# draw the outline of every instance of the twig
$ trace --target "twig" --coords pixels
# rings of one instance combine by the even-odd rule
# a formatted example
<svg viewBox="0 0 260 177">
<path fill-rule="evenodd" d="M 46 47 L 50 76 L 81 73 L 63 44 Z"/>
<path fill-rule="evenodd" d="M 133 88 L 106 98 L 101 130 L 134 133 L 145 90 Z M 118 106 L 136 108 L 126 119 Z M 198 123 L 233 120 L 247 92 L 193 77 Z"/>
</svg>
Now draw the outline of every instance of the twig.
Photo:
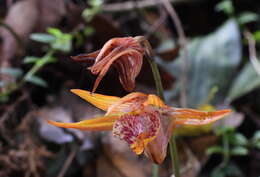
<svg viewBox="0 0 260 177">
<path fill-rule="evenodd" d="M 7 119 L 8 119 L 10 114 L 13 113 L 16 108 L 21 102 L 27 98 L 28 98 L 28 94 L 23 93 L 16 101 L 14 104 L 10 105 L 2 116 L 0 120 L 0 133 L 3 138 L 11 145 L 14 145 L 15 143 L 13 139 L 8 137 L 5 126 L 4 124 Z"/>
<path fill-rule="evenodd" d="M 257 61 L 256 48 L 255 46 L 256 42 L 253 37 L 251 33 L 249 31 L 245 31 L 244 34 L 245 37 L 248 41 L 249 53 L 249 57 L 250 61 L 252 64 L 255 70 L 260 77 L 260 64 L 258 60 Z"/>
<path fill-rule="evenodd" d="M 72 149 L 62 168 L 59 173 L 57 177 L 63 177 L 70 166 L 74 158 L 75 157 L 78 150 L 78 145 L 74 145 L 73 147 L 72 145 Z"/>
<path fill-rule="evenodd" d="M 148 39 L 150 35 L 154 33 L 164 22 L 166 20 L 167 16 L 165 12 L 166 11 L 162 11 L 162 13 L 159 19 L 152 24 L 154 25 L 152 25 L 147 33 L 146 35 L 145 33 L 145 38 Z"/>
<path fill-rule="evenodd" d="M 147 8 L 155 6 L 161 3 L 157 0 L 142 0 L 140 1 L 129 1 L 118 3 L 105 4 L 102 6 L 102 10 L 106 12 L 112 12 L 127 11 L 138 8 Z M 192 1 L 190 0 L 170 0 L 171 3 L 177 4 L 182 3 L 190 2 Z M 193 0 L 192 2 L 197 2 L 202 0 Z"/>
<path fill-rule="evenodd" d="M 28 98 L 28 94 L 24 93 L 22 93 L 22 95 L 16 100 L 14 104 L 10 105 L 2 116 L 0 120 L 0 127 L 1 129 L 5 126 L 3 125 L 4 123 L 8 118 L 9 114 L 13 113 L 15 109 L 21 102 L 27 98 Z"/>
<path fill-rule="evenodd" d="M 2 26 L 3 27 L 11 33 L 17 42 L 22 48 L 23 46 L 23 42 L 22 41 L 15 31 L 7 24 L 1 21 L 0 22 L 0 26 Z"/>
<path fill-rule="evenodd" d="M 180 99 L 180 103 L 182 107 L 187 107 L 187 103 L 186 88 L 186 84 L 187 80 L 186 75 L 187 71 L 188 59 L 188 55 L 187 44 L 187 40 L 183 29 L 182 24 L 174 8 L 171 4 L 169 0 L 161 0 L 165 8 L 169 14 L 174 23 L 176 27 L 177 33 L 179 37 L 179 42 L 181 47 L 183 47 L 184 53 L 183 61 L 182 66 L 181 86 Z"/>
</svg>

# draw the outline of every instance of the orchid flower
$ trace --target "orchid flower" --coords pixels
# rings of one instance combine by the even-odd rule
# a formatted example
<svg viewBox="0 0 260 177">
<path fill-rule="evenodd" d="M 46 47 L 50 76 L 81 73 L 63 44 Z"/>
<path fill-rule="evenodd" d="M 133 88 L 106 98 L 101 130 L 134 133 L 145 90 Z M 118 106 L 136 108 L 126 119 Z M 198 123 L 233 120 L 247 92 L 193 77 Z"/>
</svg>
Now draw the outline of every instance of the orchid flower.
<svg viewBox="0 0 260 177">
<path fill-rule="evenodd" d="M 205 112 L 193 109 L 178 108 L 167 106 L 158 96 L 150 94 L 150 95 L 138 92 L 131 93 L 121 98 L 120 97 L 110 96 L 92 93 L 88 91 L 76 89 L 70 90 L 75 94 L 79 96 L 100 109 L 101 109 L 107 112 L 104 116 L 82 121 L 75 123 L 62 123 L 49 120 L 49 123 L 56 126 L 66 128 L 73 128 L 88 131 L 112 131 L 114 136 L 119 138 L 128 143 L 131 149 L 138 155 L 143 153 L 155 163 L 161 164 L 166 156 L 168 142 L 176 126 L 187 125 L 202 125 L 211 123 L 222 118 L 232 111 L 228 109 L 210 112 Z"/>
<path fill-rule="evenodd" d="M 134 89 L 135 85 L 135 79 L 139 73 L 141 69 L 143 60 L 143 56 L 145 51 L 142 45 L 139 43 L 138 38 L 128 37 L 123 37 L 121 38 L 114 38 L 105 43 L 102 49 L 89 54 L 81 54 L 77 56 L 71 57 L 75 60 L 81 62 L 88 62 L 92 59 L 96 59 L 94 65 L 88 68 L 94 75 L 98 75 L 93 88 L 92 92 L 94 93 L 100 82 L 111 66 L 114 66 L 117 70 L 119 74 L 119 79 L 125 90 L 130 92 Z"/>
</svg>

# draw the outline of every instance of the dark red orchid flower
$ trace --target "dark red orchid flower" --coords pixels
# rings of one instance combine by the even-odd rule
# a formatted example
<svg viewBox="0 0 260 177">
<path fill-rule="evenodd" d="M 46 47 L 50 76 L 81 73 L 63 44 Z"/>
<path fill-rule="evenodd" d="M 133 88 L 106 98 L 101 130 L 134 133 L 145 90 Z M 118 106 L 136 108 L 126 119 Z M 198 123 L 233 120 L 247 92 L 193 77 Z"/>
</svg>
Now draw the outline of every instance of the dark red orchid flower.
<svg viewBox="0 0 260 177">
<path fill-rule="evenodd" d="M 111 66 L 114 66 L 118 72 L 120 81 L 126 91 L 132 91 L 135 86 L 135 79 L 139 73 L 141 69 L 143 60 L 144 50 L 142 46 L 136 38 L 130 37 L 123 37 L 121 38 L 114 38 L 105 43 L 101 50 L 96 51 L 92 53 L 86 54 L 81 54 L 77 56 L 71 57 L 75 60 L 81 62 L 90 62 L 88 61 L 95 58 L 95 63 L 89 68 L 93 74 L 98 75 L 93 88 L 92 92 L 94 93 L 100 82 Z"/>
</svg>

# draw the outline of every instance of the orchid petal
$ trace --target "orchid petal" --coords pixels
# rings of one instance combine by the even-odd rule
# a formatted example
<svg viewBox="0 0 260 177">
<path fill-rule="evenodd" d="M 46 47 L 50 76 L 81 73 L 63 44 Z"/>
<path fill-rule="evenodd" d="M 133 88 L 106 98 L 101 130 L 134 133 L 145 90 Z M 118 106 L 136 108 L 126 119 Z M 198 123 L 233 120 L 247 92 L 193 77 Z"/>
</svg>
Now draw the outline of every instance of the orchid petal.
<svg viewBox="0 0 260 177">
<path fill-rule="evenodd" d="M 193 109 L 179 108 L 174 108 L 172 112 L 170 114 L 172 119 L 173 117 L 174 119 L 175 124 L 188 125 L 203 125 L 211 123 L 216 121 L 222 118 L 230 113 L 232 111 L 229 109 L 220 110 L 218 111 L 206 112 Z"/>
<path fill-rule="evenodd" d="M 116 48 L 109 54 L 101 60 L 100 61 L 95 63 L 91 68 L 90 66 L 91 71 L 93 74 L 97 74 L 99 73 L 98 77 L 95 82 L 94 85 L 92 93 L 93 91 L 94 93 L 99 84 L 102 79 L 107 72 L 110 67 L 113 63 L 115 61 L 118 59 L 119 60 L 125 55 L 127 55 L 131 53 L 136 55 L 139 56 L 140 54 L 139 52 L 133 49 L 129 48 L 130 49 L 125 49 L 121 47 L 117 47 L 119 48 Z M 135 67 L 138 67 L 140 72 L 141 66 L 140 65 L 136 65 Z M 135 73 L 137 72 L 132 71 L 130 72 Z M 137 58 L 140 60 L 141 58 L 142 57 Z M 123 73 L 126 74 L 130 74 L 128 73 Z M 138 75 L 139 73 L 139 72 L 137 73 Z"/>
<path fill-rule="evenodd" d="M 87 63 L 94 62 L 95 62 L 96 57 L 97 57 L 100 52 L 100 50 L 97 50 L 97 51 L 87 54 L 80 54 L 76 56 L 71 56 L 71 57 L 74 61 Z"/>
<path fill-rule="evenodd" d="M 119 78 L 120 82 L 123 86 L 126 91 L 131 91 L 134 89 L 135 85 L 135 79 L 140 72 L 142 65 L 143 59 L 142 61 L 143 54 L 137 51 L 138 52 L 129 52 L 129 54 L 124 55 L 120 57 L 120 60 L 115 61 L 115 67 L 117 70 L 119 74 Z"/>
<path fill-rule="evenodd" d="M 120 100 L 120 98 L 115 96 L 109 96 L 100 94 L 92 93 L 91 92 L 79 89 L 72 89 L 71 92 L 72 92 L 95 106 L 100 109 L 107 111 L 109 107 L 115 103 Z"/>
<path fill-rule="evenodd" d="M 167 107 L 164 103 L 158 96 L 151 94 L 147 96 L 149 97 L 148 98 L 145 104 L 149 105 L 153 105 L 159 107 Z"/>
<path fill-rule="evenodd" d="M 92 130 L 90 131 L 101 131 L 112 130 L 114 122 L 120 117 L 117 115 L 113 115 L 115 116 L 108 116 L 91 119 L 78 122 L 74 123 L 67 123 L 57 122 L 49 120 L 47 120 L 48 123 L 58 127 L 67 128 L 71 128 L 78 129 L 86 131 Z"/>
<path fill-rule="evenodd" d="M 144 103 L 147 98 L 147 95 L 139 92 L 133 92 L 123 97 L 112 105 L 111 105 L 107 111 L 106 115 L 112 114 L 116 114 L 122 112 L 126 113 L 135 111 L 142 108 L 142 104 Z"/>
<path fill-rule="evenodd" d="M 161 127 L 155 138 L 147 145 L 144 152 L 146 156 L 150 159 L 155 163 L 157 164 L 161 164 L 164 160 L 167 154 L 167 148 L 169 140 L 169 138 L 167 135 L 167 131 L 166 133 L 164 129 L 162 124 Z"/>
<path fill-rule="evenodd" d="M 130 146 L 133 151 L 137 154 L 141 154 L 149 143 L 155 138 L 157 134 L 160 129 L 160 116 L 159 112 L 155 111 L 153 112 L 143 112 L 139 114 L 126 114 L 120 117 L 115 123 L 113 129 L 113 135 L 127 142 Z"/>
</svg>

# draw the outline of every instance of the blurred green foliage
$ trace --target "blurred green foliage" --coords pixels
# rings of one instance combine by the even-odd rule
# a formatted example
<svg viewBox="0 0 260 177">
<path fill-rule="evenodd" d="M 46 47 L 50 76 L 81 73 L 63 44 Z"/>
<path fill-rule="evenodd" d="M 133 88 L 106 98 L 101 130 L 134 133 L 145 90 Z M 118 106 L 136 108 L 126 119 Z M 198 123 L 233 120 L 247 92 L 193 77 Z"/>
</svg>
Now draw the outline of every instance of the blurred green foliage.
<svg viewBox="0 0 260 177">
<path fill-rule="evenodd" d="M 48 86 L 47 82 L 43 80 L 43 79 L 36 75 L 41 68 L 50 63 L 53 63 L 57 61 L 56 57 L 53 55 L 57 52 L 67 52 L 71 51 L 72 47 L 72 35 L 68 33 L 63 33 L 58 29 L 54 28 L 50 28 L 47 30 L 48 34 L 42 33 L 38 33 L 32 34 L 30 38 L 35 41 L 48 45 L 48 49 L 45 55 L 41 57 L 29 56 L 25 57 L 23 61 L 24 64 L 32 64 L 32 67 L 22 76 L 23 71 L 21 69 L 13 68 L 9 68 L 1 69 L 0 73 L 7 74 L 13 76 L 14 80 L 17 80 L 17 82 L 6 83 L 2 82 L 0 85 L 4 90 L 4 91 L 0 93 L 0 102 L 4 102 L 8 101 L 9 95 L 15 91 L 19 89 L 27 82 L 29 82 L 42 87 L 46 87 Z"/>
<path fill-rule="evenodd" d="M 216 131 L 216 135 L 220 136 L 222 141 L 222 145 L 219 145 L 213 146 L 207 149 L 207 154 L 211 155 L 214 154 L 218 154 L 222 155 L 222 162 L 212 171 L 211 176 L 212 177 L 213 177 L 237 176 L 236 177 L 244 176 L 237 166 L 230 160 L 232 156 L 243 156 L 248 155 L 250 149 L 255 148 L 260 149 L 260 131 L 256 131 L 254 135 L 251 139 L 247 139 L 243 134 L 239 133 L 237 133 L 235 128 L 229 127 L 219 127 Z"/>
<path fill-rule="evenodd" d="M 87 21 L 85 22 L 90 22 L 96 14 L 100 13 L 101 9 L 102 10 L 101 6 L 103 2 L 102 0 L 89 0 L 89 2 L 88 2 L 90 7 L 85 9 L 83 12 L 82 17 L 83 15 L 83 18 Z"/>
</svg>

